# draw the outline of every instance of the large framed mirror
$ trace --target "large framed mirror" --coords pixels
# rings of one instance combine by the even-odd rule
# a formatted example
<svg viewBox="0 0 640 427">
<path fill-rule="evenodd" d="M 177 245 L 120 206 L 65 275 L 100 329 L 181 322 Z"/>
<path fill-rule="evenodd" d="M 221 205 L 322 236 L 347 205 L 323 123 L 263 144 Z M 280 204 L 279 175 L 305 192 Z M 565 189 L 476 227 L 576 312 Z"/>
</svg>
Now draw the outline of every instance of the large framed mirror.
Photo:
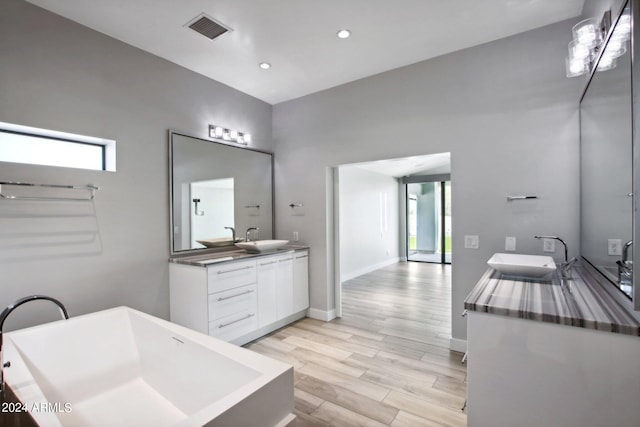
<svg viewBox="0 0 640 427">
<path fill-rule="evenodd" d="M 175 131 L 169 131 L 171 254 L 189 253 L 231 246 L 237 241 L 244 240 L 248 229 L 257 228 L 251 232 L 251 239 L 271 239 L 273 235 L 273 153 L 235 146 L 199 138 Z"/>
<path fill-rule="evenodd" d="M 633 237 L 634 233 L 633 218 L 633 148 L 632 133 L 633 123 L 632 80 L 631 29 L 628 25 L 631 9 L 628 1 L 617 15 L 613 16 L 610 34 L 583 94 L 580 104 L 581 198 L 581 253 L 583 258 L 600 272 L 626 298 L 633 299 Z M 605 64 L 604 60 L 613 48 L 618 50 L 612 63 Z M 624 41 L 620 51 L 620 39 Z"/>
</svg>

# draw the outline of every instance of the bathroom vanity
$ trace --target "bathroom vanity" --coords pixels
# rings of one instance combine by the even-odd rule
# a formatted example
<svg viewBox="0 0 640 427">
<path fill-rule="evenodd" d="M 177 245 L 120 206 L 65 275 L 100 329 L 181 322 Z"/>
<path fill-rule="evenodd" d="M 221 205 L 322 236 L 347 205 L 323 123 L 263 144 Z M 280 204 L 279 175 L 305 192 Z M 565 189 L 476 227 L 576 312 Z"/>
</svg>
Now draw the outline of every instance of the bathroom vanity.
<svg viewBox="0 0 640 427">
<path fill-rule="evenodd" d="M 640 321 L 630 308 L 620 304 L 596 278 L 598 273 L 586 264 L 574 268 L 571 283 L 559 277 L 559 273 L 547 280 L 532 280 L 508 278 L 492 268 L 487 270 L 465 301 L 468 323 L 468 426 L 561 426 L 565 427 L 640 426 L 640 407 L 635 402 L 640 394 Z"/>
<path fill-rule="evenodd" d="M 309 248 L 301 246 L 286 246 L 275 252 L 252 254 L 242 251 L 231 251 L 170 258 L 170 318 L 173 322 L 238 345 L 244 344 L 305 316 L 309 305 L 308 260 Z"/>
</svg>

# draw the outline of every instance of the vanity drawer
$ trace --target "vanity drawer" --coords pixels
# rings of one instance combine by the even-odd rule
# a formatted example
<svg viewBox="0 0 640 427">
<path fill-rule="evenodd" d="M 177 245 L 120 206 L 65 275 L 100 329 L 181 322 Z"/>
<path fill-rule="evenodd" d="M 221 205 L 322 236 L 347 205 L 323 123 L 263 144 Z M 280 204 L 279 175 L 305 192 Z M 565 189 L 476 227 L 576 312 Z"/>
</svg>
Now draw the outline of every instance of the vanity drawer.
<svg viewBox="0 0 640 427">
<path fill-rule="evenodd" d="M 211 294 L 239 287 L 256 283 L 256 263 L 255 260 L 239 262 L 220 264 L 207 267 L 208 281 L 208 293 Z"/>
<path fill-rule="evenodd" d="M 235 288 L 209 295 L 208 298 L 209 320 L 214 320 L 234 314 L 247 309 L 254 309 L 257 305 L 257 301 L 256 284 Z"/>
<path fill-rule="evenodd" d="M 226 341 L 230 341 L 241 336 L 254 331 L 257 329 L 257 319 L 255 307 L 253 307 L 216 320 L 209 323 L 209 335 Z"/>
</svg>

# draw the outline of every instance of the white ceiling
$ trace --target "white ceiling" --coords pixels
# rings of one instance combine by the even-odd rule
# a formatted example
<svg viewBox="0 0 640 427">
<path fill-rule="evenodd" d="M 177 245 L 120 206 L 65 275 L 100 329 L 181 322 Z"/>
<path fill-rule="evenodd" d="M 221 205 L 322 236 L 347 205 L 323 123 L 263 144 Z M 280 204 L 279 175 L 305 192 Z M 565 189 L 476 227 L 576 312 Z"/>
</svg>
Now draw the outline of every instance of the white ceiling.
<svg viewBox="0 0 640 427">
<path fill-rule="evenodd" d="M 268 102 L 274 104 L 447 53 L 494 40 L 580 15 L 585 0 L 265 0 L 26 0 L 32 3 Z M 234 30 L 212 41 L 185 26 L 202 12 Z M 353 36 L 345 40 L 336 38 L 336 32 L 344 28 L 351 29 Z M 263 61 L 271 63 L 272 69 L 262 70 L 257 65 Z"/>
<path fill-rule="evenodd" d="M 450 152 L 434 154 L 383 160 L 370 162 L 351 164 L 342 166 L 356 167 L 381 174 L 398 178 L 406 176 L 421 174 L 443 174 L 450 173 L 451 169 Z"/>
</svg>

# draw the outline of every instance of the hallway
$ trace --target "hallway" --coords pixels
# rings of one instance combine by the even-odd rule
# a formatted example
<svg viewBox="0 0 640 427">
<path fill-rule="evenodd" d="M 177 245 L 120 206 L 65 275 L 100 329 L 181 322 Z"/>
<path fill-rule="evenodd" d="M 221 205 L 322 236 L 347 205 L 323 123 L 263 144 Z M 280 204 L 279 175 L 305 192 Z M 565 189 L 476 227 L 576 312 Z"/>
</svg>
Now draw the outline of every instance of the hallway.
<svg viewBox="0 0 640 427">
<path fill-rule="evenodd" d="M 298 426 L 426 426 L 431 425 L 466 426 L 466 416 L 461 410 L 466 394 L 466 366 L 460 363 L 462 354 L 448 350 L 450 331 L 450 266 L 420 263 L 399 263 L 350 280 L 343 284 L 343 317 L 327 322 L 306 318 L 247 345 L 250 349 L 294 365 L 295 372 L 295 412 L 298 417 Z"/>
</svg>

